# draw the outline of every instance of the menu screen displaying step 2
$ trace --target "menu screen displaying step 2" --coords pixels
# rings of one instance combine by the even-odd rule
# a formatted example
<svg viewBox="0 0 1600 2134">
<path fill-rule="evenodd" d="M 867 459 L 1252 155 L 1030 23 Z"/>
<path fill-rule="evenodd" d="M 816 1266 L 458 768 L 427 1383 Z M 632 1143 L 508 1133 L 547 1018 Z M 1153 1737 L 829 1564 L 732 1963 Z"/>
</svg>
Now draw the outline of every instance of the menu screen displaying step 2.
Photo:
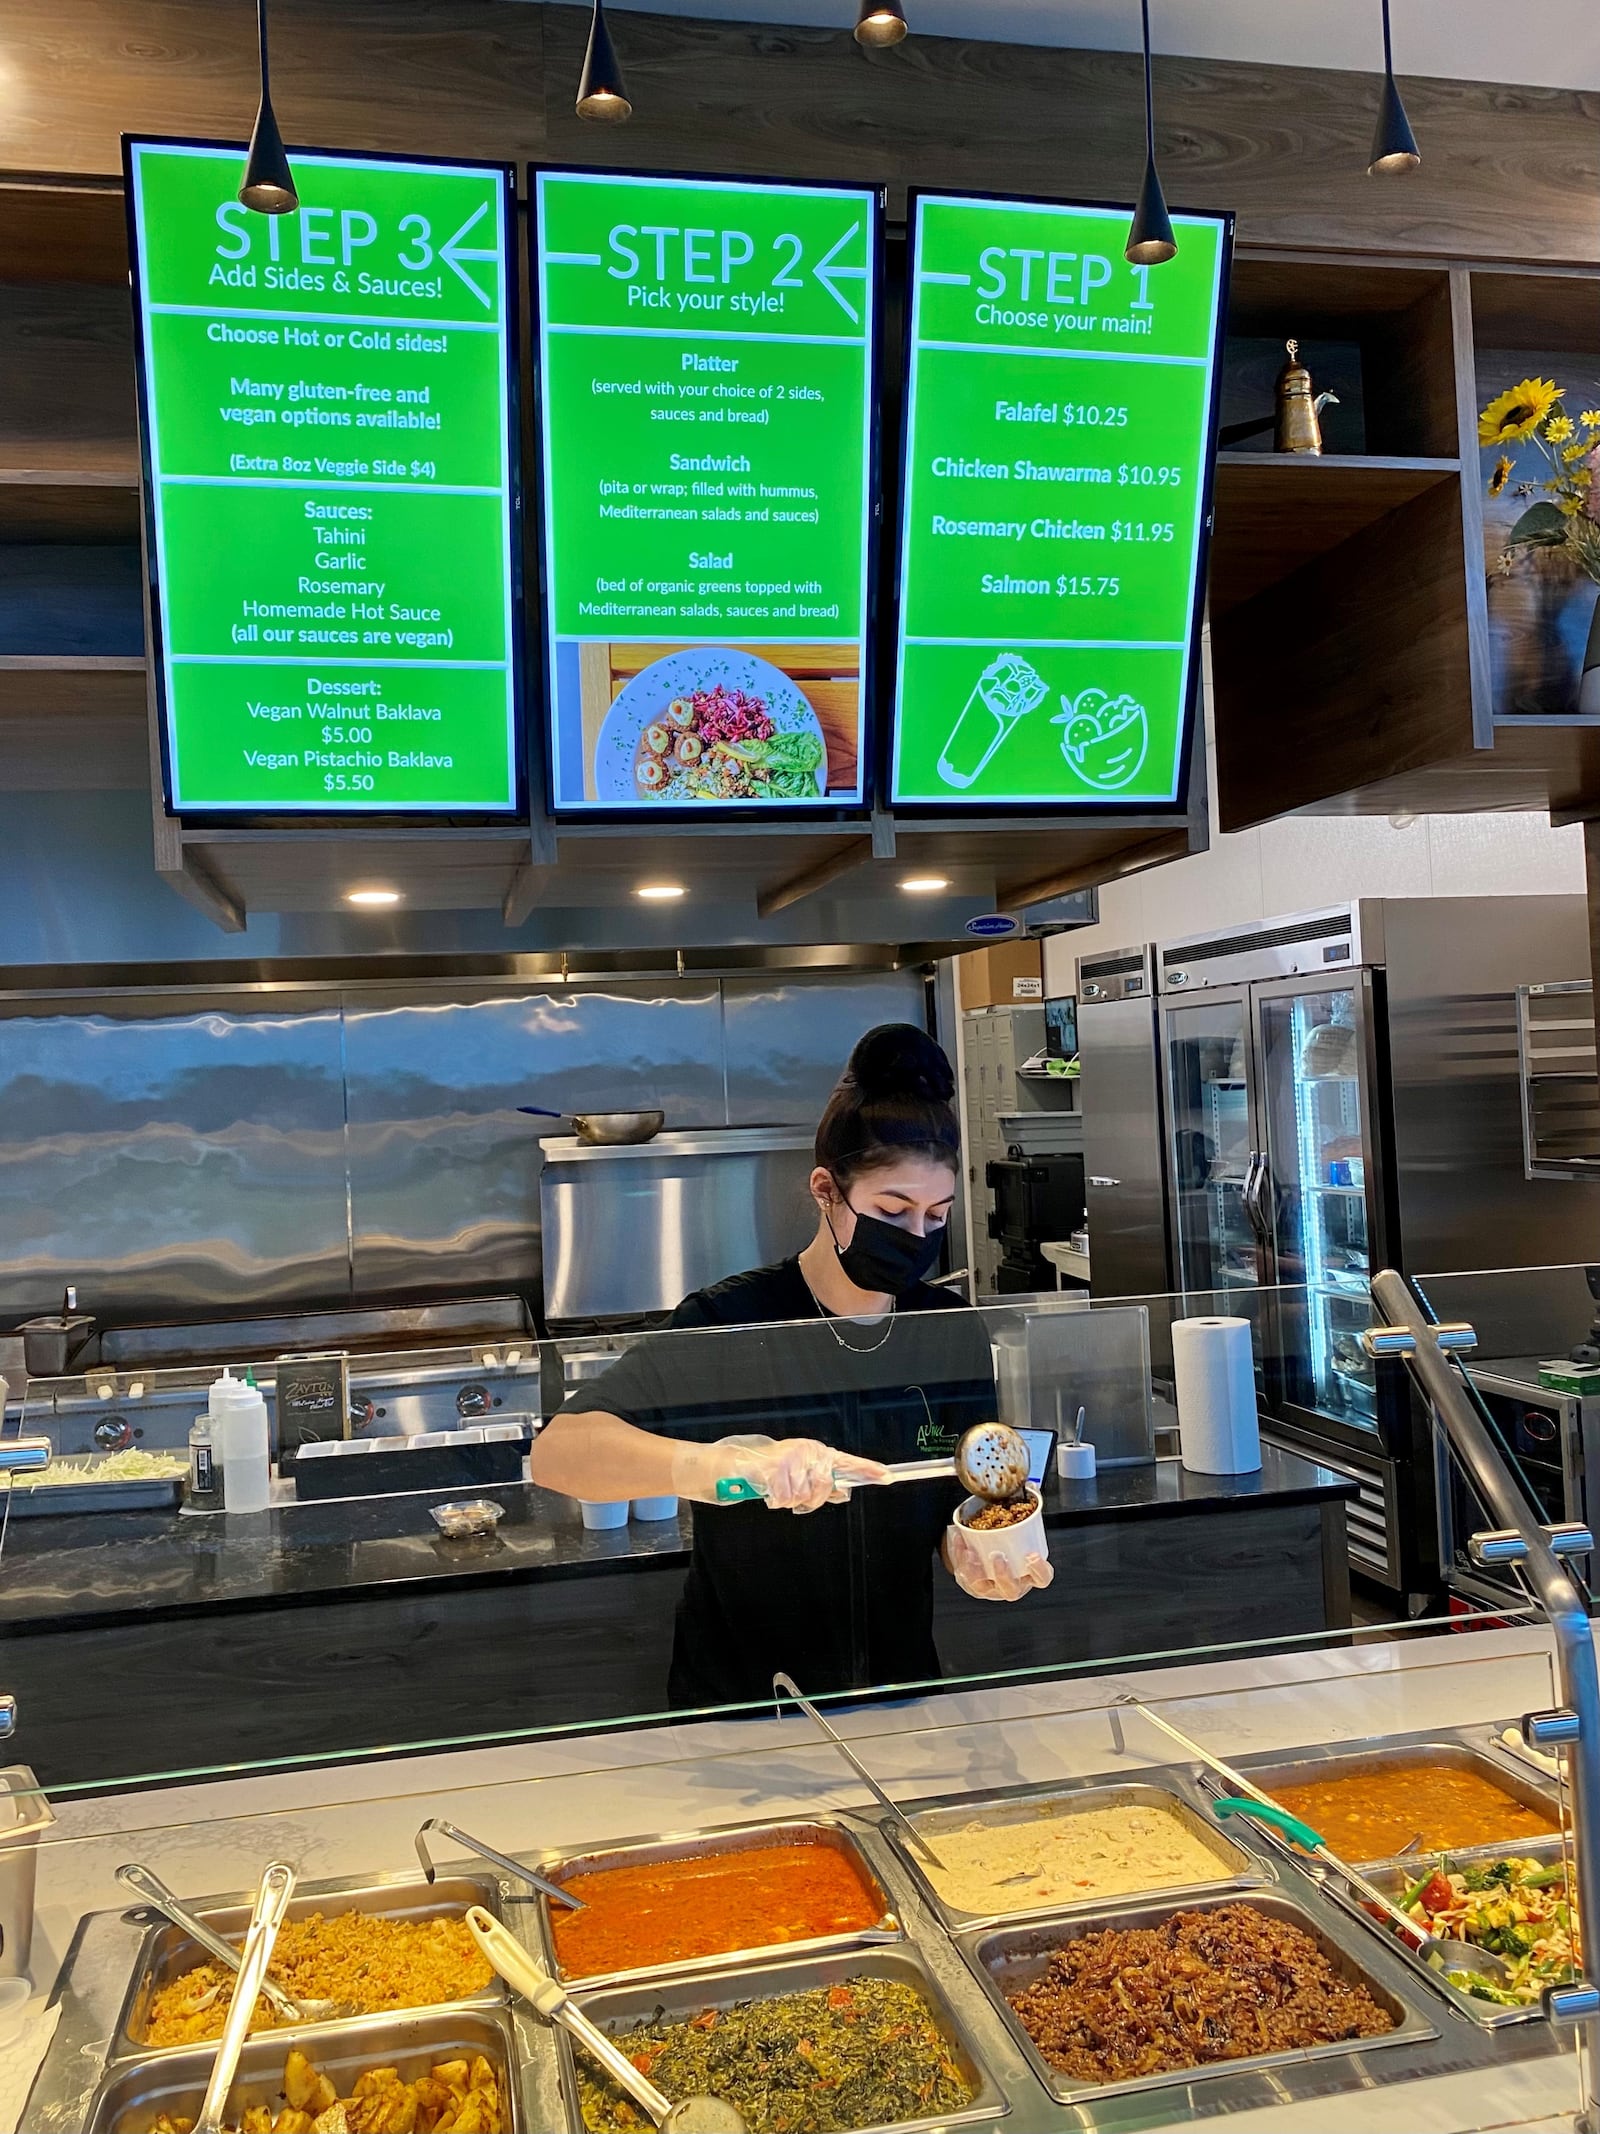
<svg viewBox="0 0 1600 2134">
<path fill-rule="evenodd" d="M 1180 799 L 1198 681 L 1200 613 L 1215 432 L 1220 323 L 1230 232 L 1228 217 L 1174 216 L 1178 256 L 1154 268 L 1125 262 L 1128 210 L 912 193 L 911 291 L 899 567 L 899 611 L 890 797 L 895 806 L 1055 809 L 1175 805 Z"/>
<path fill-rule="evenodd" d="M 881 202 L 875 190 L 544 169 L 534 175 L 550 801 L 555 811 L 647 815 L 673 811 L 859 809 L 865 804 L 865 700 L 876 515 L 874 398 Z"/>
<path fill-rule="evenodd" d="M 516 613 L 514 359 L 509 243 L 515 228 L 513 173 L 504 168 L 294 152 L 300 208 L 282 217 L 250 212 L 237 201 L 243 148 L 141 139 L 127 142 L 154 627 L 168 807 L 196 814 L 514 814 L 522 803 Z"/>
</svg>

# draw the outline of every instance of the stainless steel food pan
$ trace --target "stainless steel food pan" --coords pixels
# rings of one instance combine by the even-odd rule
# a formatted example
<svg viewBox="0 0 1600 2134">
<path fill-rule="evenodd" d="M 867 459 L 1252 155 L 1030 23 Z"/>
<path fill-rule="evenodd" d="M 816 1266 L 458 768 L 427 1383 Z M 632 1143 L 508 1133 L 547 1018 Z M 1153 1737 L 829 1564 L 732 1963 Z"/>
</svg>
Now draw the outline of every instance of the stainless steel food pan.
<svg viewBox="0 0 1600 2134">
<path fill-rule="evenodd" d="M 939 1895 L 920 1856 L 896 1823 L 886 1817 L 880 1826 L 938 1915 L 954 1930 L 1037 1912 L 1062 1913 L 1192 1889 L 1209 1891 L 1220 1885 L 1262 1884 L 1273 1879 L 1273 1871 L 1262 1858 L 1250 1852 L 1170 1785 L 1135 1782 L 980 1797 L 937 1809 L 911 1812 L 911 1821 L 938 1851 L 941 1835 L 969 1828 L 975 1821 L 990 1825 L 1024 1825 L 1036 1821 L 1059 1821 L 1090 1810 L 1123 1807 L 1150 1807 L 1167 1813 L 1218 1855 L 1218 1873 L 1203 1882 L 1087 1896 L 1079 1902 L 1064 1902 L 1058 1897 L 1029 1902 L 1027 1886 L 1018 1886 L 1015 1903 L 997 1903 L 984 1912 L 969 1912 L 951 1905 Z"/>
<path fill-rule="evenodd" d="M 921 1994 L 972 2094 L 966 2107 L 937 2117 L 892 2122 L 893 2134 L 902 2134 L 998 2120 L 1007 2104 L 963 2025 L 911 1945 L 904 1943 L 805 1955 L 785 1954 L 762 1963 L 726 1963 L 720 1971 L 651 1982 L 641 1980 L 600 1990 L 576 1989 L 584 2013 L 612 2034 L 651 2020 L 684 2021 L 712 2008 L 724 2010 L 744 2002 L 841 1984 L 850 1978 L 868 1976 L 911 1986 Z M 558 2041 L 569 2134 L 584 2134 L 572 2045 L 564 2031 Z M 885 2134 L 881 2123 L 856 2134 Z"/>
<path fill-rule="evenodd" d="M 482 2054 L 496 2069 L 509 2134 L 542 2134 L 542 2130 L 527 2130 L 521 2102 L 519 2066 L 512 2024 L 505 2010 L 463 2008 L 370 2018 L 299 2034 L 300 2049 L 346 2095 L 364 2069 L 393 2066 L 404 2080 L 414 2080 L 440 2061 Z M 194 2119 L 200 2111 L 215 2049 L 204 2046 L 149 2056 L 114 2066 L 99 2088 L 85 2134 L 147 2134 L 160 2113 Z M 263 2033 L 247 2040 L 230 2103 L 230 2116 L 262 2104 L 281 2109 L 284 2062 L 292 2038 L 282 2032 Z"/>
<path fill-rule="evenodd" d="M 1365 1928 L 1387 1940 L 1389 1946 L 1432 1986 L 1444 1994 L 1459 2011 L 1487 2030 L 1544 2019 L 1540 2003 L 1520 2007 L 1507 2007 L 1480 2000 L 1453 1987 L 1441 1972 L 1426 1962 L 1420 1952 L 1404 1942 L 1400 1933 L 1364 1909 L 1356 1893 L 1346 1890 L 1335 1875 L 1323 1887 Z M 1397 1902 L 1431 1862 L 1436 1864 L 1441 1856 L 1436 1855 L 1372 1867 L 1367 1878 L 1384 1894 Z M 1562 1858 L 1562 1842 L 1557 1838 L 1497 1848 L 1491 1857 L 1534 1859 L 1551 1866 Z M 1454 1866 L 1458 1855 L 1446 1855 Z M 1484 1864 L 1484 1856 L 1479 1856 L 1475 1864 Z"/>
<path fill-rule="evenodd" d="M 1506 1794 L 1560 1824 L 1558 1793 L 1527 1765 L 1472 1740 L 1440 1733 L 1233 1759 L 1235 1766 L 1263 1791 L 1272 1795 L 1280 1787 L 1422 1763 L 1474 1772 Z M 1505 1852 L 1507 1846 L 1535 1842 L 1508 1837 L 1479 1846 L 1452 1848 L 1452 1857 L 1468 1859 Z M 1212 1795 L 1227 1793 L 1227 1784 L 1207 1772 L 1200 1783 Z M 1260 1826 L 1271 1841 L 1289 1848 L 1266 1826 Z M 1351 1860 L 1354 1865 L 1371 1864 L 1362 1860 Z"/>
<path fill-rule="evenodd" d="M 1359 2055 L 1375 2049 L 1437 2038 L 1438 2032 L 1398 1990 L 1376 1974 L 1381 1958 L 1376 1952 L 1356 1954 L 1297 1902 L 1275 1891 L 1210 1893 L 1184 1902 L 1105 1909 L 1092 1918 L 1079 1915 L 979 1931 L 961 1938 L 958 1944 L 1032 2071 L 1059 2102 L 1070 2104 L 1242 2075 L 1317 2059 Z M 1240 1902 L 1301 1929 L 1315 1941 L 1342 1977 L 1365 1986 L 1394 2022 L 1394 2029 L 1376 2038 L 1332 2043 L 1279 2053 L 1254 2055 L 1107 2083 L 1083 2082 L 1050 2065 L 1033 2043 L 1005 1997 L 1033 1983 L 1043 1973 L 1054 1950 L 1096 1931 L 1156 1928 L 1178 1911 L 1205 1911 Z"/>
<path fill-rule="evenodd" d="M 791 1844 L 814 1845 L 845 1853 L 863 1880 L 877 1906 L 875 1924 L 869 1931 L 873 1939 L 898 1938 L 904 1933 L 889 1897 L 862 1848 L 842 1824 L 829 1818 L 739 1827 L 635 1841 L 614 1847 L 573 1855 L 550 1854 L 534 1861 L 542 1875 L 559 1886 L 579 1874 Z M 583 1975 L 584 1989 L 617 1980 L 701 1972 L 733 1963 L 749 1964 L 770 1957 L 832 1949 L 861 1940 L 859 1931 L 779 1944 Z M 544 1953 L 551 1970 L 577 1985 L 557 1962 L 549 1899 L 539 1898 L 539 1917 Z"/>
<path fill-rule="evenodd" d="M 492 1876 L 460 1875 L 428 1884 L 417 1877 L 388 1881 L 371 1878 L 300 1885 L 287 1910 L 290 1920 L 320 1912 L 330 1917 L 350 1911 L 391 1919 L 417 1921 L 460 1914 L 476 1903 L 500 1916 L 499 1884 Z M 189 2051 L 191 2047 L 148 2048 L 146 2042 L 151 2000 L 167 1983 L 210 1959 L 182 1930 L 167 1921 L 148 1931 L 138 1954 L 112 2049 L 117 2058 L 150 2050 Z M 250 1903 L 231 1900 L 204 1900 L 190 1907 L 199 1920 L 227 1938 L 241 1943 L 250 1915 Z M 496 1978 L 482 1992 L 445 2005 L 488 2005 L 504 2002 L 506 1989 Z M 272 2035 L 284 2035 L 288 2026 L 279 2026 Z"/>
</svg>

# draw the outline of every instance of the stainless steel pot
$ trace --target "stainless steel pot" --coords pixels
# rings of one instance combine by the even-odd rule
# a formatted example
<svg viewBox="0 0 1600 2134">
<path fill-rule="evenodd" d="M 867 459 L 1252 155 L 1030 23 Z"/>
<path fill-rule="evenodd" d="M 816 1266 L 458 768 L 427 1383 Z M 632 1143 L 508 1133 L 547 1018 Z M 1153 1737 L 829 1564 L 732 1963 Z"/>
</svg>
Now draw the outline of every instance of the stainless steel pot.
<svg viewBox="0 0 1600 2134">
<path fill-rule="evenodd" d="M 616 1111 L 587 1114 L 567 1114 L 536 1106 L 519 1106 L 518 1111 L 532 1115 L 569 1121 L 577 1138 L 588 1145 L 626 1145 L 643 1143 L 652 1139 L 662 1130 L 665 1114 L 660 1110 Z"/>
</svg>

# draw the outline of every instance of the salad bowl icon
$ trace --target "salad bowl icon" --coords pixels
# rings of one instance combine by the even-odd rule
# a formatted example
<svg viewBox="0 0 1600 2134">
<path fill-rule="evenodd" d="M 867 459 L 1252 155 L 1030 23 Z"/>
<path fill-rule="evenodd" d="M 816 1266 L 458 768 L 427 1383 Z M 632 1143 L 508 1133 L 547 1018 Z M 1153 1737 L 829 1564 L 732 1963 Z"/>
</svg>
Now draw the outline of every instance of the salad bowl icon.
<svg viewBox="0 0 1600 2134">
<path fill-rule="evenodd" d="M 1064 728 L 1060 747 L 1065 760 L 1083 782 L 1096 790 L 1113 793 L 1127 786 L 1136 777 L 1145 760 L 1149 743 L 1148 717 L 1144 707 L 1126 693 L 1111 698 L 1099 688 L 1087 688 L 1074 699 L 1061 695 L 1062 710 L 1050 723 Z"/>
</svg>

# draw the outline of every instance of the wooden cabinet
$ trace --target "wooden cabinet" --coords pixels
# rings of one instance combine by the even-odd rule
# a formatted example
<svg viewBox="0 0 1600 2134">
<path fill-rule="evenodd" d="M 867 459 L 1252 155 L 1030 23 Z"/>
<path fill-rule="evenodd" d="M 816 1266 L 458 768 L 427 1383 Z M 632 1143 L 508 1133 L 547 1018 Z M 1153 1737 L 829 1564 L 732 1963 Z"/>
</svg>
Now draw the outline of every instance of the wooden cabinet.
<svg viewBox="0 0 1600 2134">
<path fill-rule="evenodd" d="M 1548 694 L 1516 694 L 1506 669 L 1514 622 L 1496 616 L 1502 530 L 1485 537 L 1486 459 L 1478 444 L 1478 410 L 1514 376 L 1566 371 L 1575 433 L 1582 406 L 1600 404 L 1600 288 L 1569 270 L 1278 257 L 1241 263 L 1229 335 L 1312 333 L 1359 346 L 1366 450 L 1328 449 L 1321 459 L 1219 460 L 1211 593 L 1219 826 L 1234 830 L 1292 810 L 1376 813 L 1537 809 L 1564 821 L 1600 809 L 1600 716 L 1577 714 L 1574 631 L 1594 605 L 1585 583 L 1565 585 L 1564 639 L 1552 638 Z"/>
</svg>

